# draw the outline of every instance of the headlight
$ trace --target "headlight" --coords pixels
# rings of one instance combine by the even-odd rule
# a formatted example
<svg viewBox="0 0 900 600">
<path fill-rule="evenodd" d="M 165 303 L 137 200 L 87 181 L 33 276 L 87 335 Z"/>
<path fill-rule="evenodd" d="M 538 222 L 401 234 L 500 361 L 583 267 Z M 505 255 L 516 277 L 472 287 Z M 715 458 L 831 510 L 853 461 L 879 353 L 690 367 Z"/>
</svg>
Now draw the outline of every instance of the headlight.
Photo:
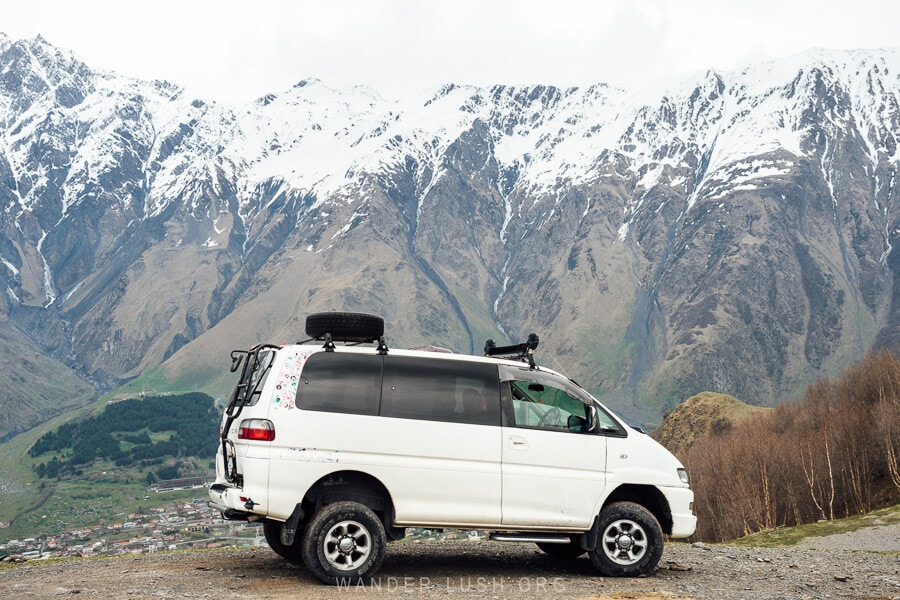
<svg viewBox="0 0 900 600">
<path fill-rule="evenodd" d="M 688 484 L 689 484 L 689 478 L 686 469 L 682 468 L 678 468 L 677 471 L 679 478 L 683 483 Z"/>
</svg>

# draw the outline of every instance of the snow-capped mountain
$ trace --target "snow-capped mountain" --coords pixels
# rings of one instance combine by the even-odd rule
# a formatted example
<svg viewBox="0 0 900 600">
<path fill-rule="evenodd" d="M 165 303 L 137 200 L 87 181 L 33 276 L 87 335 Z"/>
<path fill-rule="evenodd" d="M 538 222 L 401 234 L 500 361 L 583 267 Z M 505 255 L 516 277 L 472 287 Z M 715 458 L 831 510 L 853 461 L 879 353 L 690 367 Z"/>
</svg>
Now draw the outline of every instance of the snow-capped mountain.
<svg viewBox="0 0 900 600">
<path fill-rule="evenodd" d="M 14 41 L 0 34 L 0 281 L 5 288 L 0 311 L 41 350 L 103 390 L 144 374 L 142 383 L 221 392 L 227 380 L 227 351 L 263 340 L 288 341 L 303 337 L 303 316 L 321 310 L 357 310 L 384 315 L 394 344 L 434 343 L 477 353 L 486 339 L 541 334 L 544 364 L 562 368 L 622 411 L 648 419 L 702 389 L 725 392 L 755 404 L 770 404 L 796 392 L 820 373 L 832 372 L 873 346 L 900 346 L 894 281 L 900 262 L 893 250 L 897 226 L 895 175 L 900 161 L 900 50 L 816 51 L 781 61 L 623 90 L 600 84 L 587 88 L 446 86 L 425 97 L 386 100 L 368 88 L 335 89 L 311 79 L 243 106 L 227 106 L 163 82 L 146 82 L 94 70 L 41 38 Z"/>
</svg>

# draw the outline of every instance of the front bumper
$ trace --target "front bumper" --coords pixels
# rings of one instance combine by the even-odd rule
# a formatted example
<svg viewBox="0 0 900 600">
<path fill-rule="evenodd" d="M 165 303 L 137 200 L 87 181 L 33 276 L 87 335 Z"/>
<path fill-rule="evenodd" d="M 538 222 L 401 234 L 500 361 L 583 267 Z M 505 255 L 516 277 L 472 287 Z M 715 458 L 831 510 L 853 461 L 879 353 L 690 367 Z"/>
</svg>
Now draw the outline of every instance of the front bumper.
<svg viewBox="0 0 900 600">
<path fill-rule="evenodd" d="M 669 502 L 672 520 L 672 530 L 670 537 L 677 539 L 690 537 L 696 531 L 697 518 L 692 511 L 692 505 L 694 498 L 693 491 L 689 488 L 674 488 L 670 487 L 663 490 Z"/>
</svg>

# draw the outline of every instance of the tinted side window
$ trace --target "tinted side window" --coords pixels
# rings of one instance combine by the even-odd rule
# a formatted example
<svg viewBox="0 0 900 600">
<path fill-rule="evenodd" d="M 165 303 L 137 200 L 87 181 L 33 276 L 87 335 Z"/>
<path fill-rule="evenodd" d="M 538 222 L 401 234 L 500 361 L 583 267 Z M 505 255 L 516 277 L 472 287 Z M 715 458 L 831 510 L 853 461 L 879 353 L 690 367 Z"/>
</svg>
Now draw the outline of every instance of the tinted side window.
<svg viewBox="0 0 900 600">
<path fill-rule="evenodd" d="M 326 352 L 318 352 L 309 357 L 302 371 L 300 384 L 298 386 L 298 407 L 306 410 L 369 415 L 377 415 L 380 401 L 382 365 L 382 357 L 375 355 L 363 355 Z"/>
<path fill-rule="evenodd" d="M 405 357 L 393 357 L 385 356 L 383 394 L 381 416 L 486 425 L 500 425 L 499 377 L 497 367 L 489 364 Z"/>
</svg>

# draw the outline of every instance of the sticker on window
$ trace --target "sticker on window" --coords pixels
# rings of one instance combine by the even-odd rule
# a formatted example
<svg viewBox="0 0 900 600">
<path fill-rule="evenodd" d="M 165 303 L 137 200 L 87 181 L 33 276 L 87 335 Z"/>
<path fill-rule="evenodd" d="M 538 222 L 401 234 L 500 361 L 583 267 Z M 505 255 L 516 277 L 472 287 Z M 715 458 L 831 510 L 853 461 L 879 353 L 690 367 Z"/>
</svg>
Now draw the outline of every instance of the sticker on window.
<svg viewBox="0 0 900 600">
<path fill-rule="evenodd" d="M 287 356 L 275 384 L 275 392 L 273 395 L 273 409 L 283 408 L 289 410 L 294 409 L 298 383 L 303 365 L 311 354 L 311 352 L 298 351 Z"/>
</svg>

